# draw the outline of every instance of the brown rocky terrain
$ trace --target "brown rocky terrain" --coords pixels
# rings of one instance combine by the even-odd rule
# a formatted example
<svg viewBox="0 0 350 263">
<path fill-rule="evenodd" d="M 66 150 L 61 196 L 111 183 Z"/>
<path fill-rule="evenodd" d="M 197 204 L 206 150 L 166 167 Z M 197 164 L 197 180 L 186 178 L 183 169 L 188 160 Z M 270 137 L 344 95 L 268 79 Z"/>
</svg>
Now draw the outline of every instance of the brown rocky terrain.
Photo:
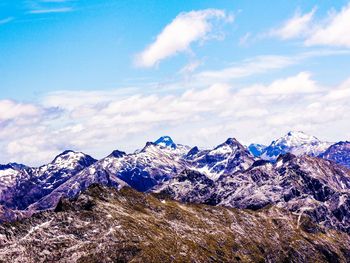
<svg viewBox="0 0 350 263">
<path fill-rule="evenodd" d="M 126 187 L 119 191 L 115 189 L 94 185 L 73 200 L 62 199 L 55 210 L 42 212 L 21 221 L 0 225 L 0 262 L 200 262 L 350 262 L 350 236 L 344 233 L 324 228 L 315 224 L 306 216 L 295 215 L 287 211 L 271 206 L 255 211 L 197 204 L 184 204 L 170 200 L 163 200 L 154 195 L 141 193 Z"/>
</svg>

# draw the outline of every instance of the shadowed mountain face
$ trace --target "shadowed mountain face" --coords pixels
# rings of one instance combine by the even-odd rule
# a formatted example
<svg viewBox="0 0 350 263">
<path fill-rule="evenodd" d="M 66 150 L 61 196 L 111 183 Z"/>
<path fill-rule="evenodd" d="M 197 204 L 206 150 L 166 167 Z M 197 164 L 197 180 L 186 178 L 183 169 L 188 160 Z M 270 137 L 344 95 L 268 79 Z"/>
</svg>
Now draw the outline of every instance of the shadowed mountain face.
<svg viewBox="0 0 350 263">
<path fill-rule="evenodd" d="M 350 142 L 346 141 L 347 142 L 339 142 L 331 146 L 323 153 L 319 156 L 322 158 L 330 160 L 350 168 Z"/>
<path fill-rule="evenodd" d="M 19 210 L 25 209 L 30 205 L 49 194 L 54 190 L 85 168 L 97 161 L 90 156 L 82 153 L 71 151 L 65 151 L 59 155 L 50 163 L 36 168 L 32 168 L 21 165 L 17 165 L 3 166 L 0 172 L 0 204 L 10 209 Z"/>
<path fill-rule="evenodd" d="M 344 233 L 328 230 L 314 224 L 304 215 L 299 216 L 275 207 L 271 207 L 257 211 L 242 210 L 204 205 L 184 204 L 169 200 L 159 199 L 149 194 L 140 193 L 127 187 L 119 190 L 94 185 L 73 200 L 62 199 L 54 211 L 42 212 L 20 222 L 4 224 L 0 226 L 0 262 L 265 262 L 289 262 L 291 258 L 295 262 L 346 262 L 350 255 L 350 237 Z"/>
<path fill-rule="evenodd" d="M 257 161 L 248 169 L 221 176 L 218 180 L 213 181 L 196 171 L 186 171 L 181 175 L 172 179 L 153 189 L 154 192 L 170 197 L 183 202 L 190 202 L 250 209 L 255 210 L 271 205 L 276 205 L 298 214 L 308 214 L 314 222 L 350 233 L 350 187 L 350 170 L 332 162 L 315 157 L 303 156 L 298 157 L 291 154 L 286 154 L 278 158 L 276 164 L 261 160 Z"/>
<path fill-rule="evenodd" d="M 187 154 L 186 159 L 189 165 L 187 167 L 191 169 L 196 170 L 204 174 L 209 178 L 213 180 L 217 180 L 221 175 L 229 174 L 233 173 L 237 171 L 246 169 L 254 162 L 254 158 L 247 149 L 234 138 L 229 138 L 223 143 L 217 146 L 211 150 L 205 150 L 201 151 L 197 148 L 194 148 Z"/>
</svg>

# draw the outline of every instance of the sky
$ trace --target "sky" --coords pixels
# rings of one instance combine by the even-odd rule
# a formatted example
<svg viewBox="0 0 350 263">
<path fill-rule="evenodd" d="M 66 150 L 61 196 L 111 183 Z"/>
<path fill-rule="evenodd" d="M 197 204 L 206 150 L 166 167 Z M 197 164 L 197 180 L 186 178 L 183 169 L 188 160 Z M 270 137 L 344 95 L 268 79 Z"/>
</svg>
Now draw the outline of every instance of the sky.
<svg viewBox="0 0 350 263">
<path fill-rule="evenodd" d="M 221 143 L 229 137 L 234 137 L 244 144 L 257 143 L 267 144 L 292 130 L 304 131 L 326 141 L 350 140 L 350 2 L 341 0 L 328 1 L 324 0 L 268 1 L 221 0 L 213 1 L 150 0 L 144 1 L 118 0 L 0 0 L 0 148 L 0 163 L 17 162 L 33 165 L 39 165 L 50 161 L 63 150 L 70 149 L 87 153 L 100 159 L 116 149 L 131 152 L 144 146 L 146 141 L 153 141 L 163 135 L 170 135 L 176 143 L 209 148 Z"/>
</svg>

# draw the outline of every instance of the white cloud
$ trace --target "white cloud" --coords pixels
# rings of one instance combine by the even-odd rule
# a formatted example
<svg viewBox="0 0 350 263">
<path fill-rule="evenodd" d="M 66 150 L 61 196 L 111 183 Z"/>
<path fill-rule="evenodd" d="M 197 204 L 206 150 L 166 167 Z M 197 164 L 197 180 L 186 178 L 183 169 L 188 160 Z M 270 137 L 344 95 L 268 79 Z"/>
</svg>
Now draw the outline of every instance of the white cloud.
<svg viewBox="0 0 350 263">
<path fill-rule="evenodd" d="M 162 60 L 181 52 L 188 51 L 192 42 L 206 39 L 212 30 L 212 20 L 215 19 L 226 20 L 224 21 L 232 20 L 232 17 L 226 15 L 224 11 L 215 9 L 205 9 L 207 10 L 194 11 L 181 13 L 169 24 L 168 24 L 156 38 L 155 42 L 148 46 L 146 49 L 136 56 L 136 65 L 142 67 L 152 67 Z"/>
<path fill-rule="evenodd" d="M 244 60 L 221 69 L 213 70 L 208 70 L 196 73 L 191 77 L 191 81 L 196 85 L 203 84 L 203 85 L 212 84 L 219 82 L 229 82 L 233 80 L 244 78 L 251 76 L 255 76 L 259 74 L 268 73 L 274 70 L 278 70 L 286 68 L 290 66 L 296 65 L 301 63 L 309 59 L 317 57 L 321 57 L 343 55 L 350 55 L 350 50 L 346 49 L 340 49 L 334 50 L 322 49 L 324 50 L 319 50 L 301 53 L 288 56 L 268 55 L 264 55 Z"/>
<path fill-rule="evenodd" d="M 57 13 L 62 13 L 69 12 L 73 11 L 73 9 L 69 7 L 61 7 L 63 8 L 58 8 L 42 9 L 37 9 L 29 11 L 30 14 L 40 14 Z"/>
<path fill-rule="evenodd" d="M 312 21 L 316 9 L 314 8 L 313 10 L 308 13 L 304 14 L 302 14 L 298 10 L 293 17 L 288 20 L 278 29 L 271 30 L 270 35 L 277 36 L 283 39 L 288 39 L 300 37 L 305 35 L 310 29 L 310 24 Z"/>
<path fill-rule="evenodd" d="M 32 104 L 18 103 L 11 100 L 0 100 L 0 122 L 13 119 L 24 118 L 32 117 L 37 116 L 40 114 L 40 108 Z"/>
<path fill-rule="evenodd" d="M 281 69 L 296 63 L 297 62 L 295 58 L 283 56 L 277 56 L 267 55 L 265 56 L 259 56 L 255 58 L 246 60 L 242 62 L 229 67 L 223 69 L 206 71 L 200 72 L 194 76 L 195 79 L 206 83 L 219 82 L 225 82 L 231 80 L 245 77 L 275 69 Z"/>
<path fill-rule="evenodd" d="M 242 36 L 239 40 L 239 45 L 241 46 L 245 46 L 250 38 L 251 38 L 252 34 L 249 32 L 248 32 Z"/>
<path fill-rule="evenodd" d="M 187 76 L 193 73 L 202 63 L 202 62 L 198 60 L 194 60 L 192 61 L 191 61 L 182 68 L 180 69 L 179 73 L 184 75 Z"/>
<path fill-rule="evenodd" d="M 1 162 L 17 161 L 29 164 L 41 164 L 52 160 L 55 155 L 67 148 L 86 152 L 98 158 L 105 156 L 114 149 L 130 151 L 142 147 L 145 141 L 155 139 L 162 134 L 170 134 L 176 141 L 192 145 L 211 146 L 221 142 L 227 137 L 236 137 L 244 143 L 255 141 L 266 143 L 274 137 L 279 136 L 288 130 L 299 129 L 320 136 L 332 140 L 336 130 L 341 139 L 346 139 L 346 133 L 350 128 L 350 106 L 348 102 L 350 95 L 350 79 L 335 87 L 323 87 L 313 80 L 311 75 L 305 71 L 296 75 L 276 80 L 266 84 L 255 84 L 238 89 L 228 84 L 215 84 L 203 89 L 193 89 L 173 94 L 127 95 L 119 96 L 117 91 L 101 91 L 89 92 L 61 93 L 50 94 L 37 105 L 5 101 L 1 101 L 0 145 L 3 150 L 0 154 Z"/>
<path fill-rule="evenodd" d="M 303 94 L 303 95 L 307 94 L 316 93 L 319 91 L 319 87 L 316 84 L 311 78 L 310 73 L 306 72 L 301 72 L 295 76 L 277 80 L 273 82 L 268 86 L 260 85 L 255 85 L 250 88 L 244 89 L 239 93 L 250 96 L 253 95 L 261 95 L 266 97 L 264 98 L 271 98 L 270 95 L 274 99 L 279 96 L 288 96 L 298 94 Z"/>
<path fill-rule="evenodd" d="M 328 17 L 317 21 L 314 17 L 316 9 L 314 8 L 311 12 L 304 14 L 298 12 L 290 19 L 285 22 L 280 28 L 271 30 L 269 34 L 271 36 L 276 36 L 284 40 L 296 38 L 300 38 L 303 39 L 306 46 L 328 46 L 343 47 L 350 48 L 350 3 L 342 8 L 339 12 L 327 12 L 329 13 Z"/>
<path fill-rule="evenodd" d="M 315 25 L 311 34 L 307 38 L 305 43 L 310 46 L 313 45 L 324 45 L 335 46 L 350 47 L 350 4 L 346 5 L 348 6 L 343 7 L 341 11 L 337 13 L 333 13 L 322 25 Z"/>
</svg>

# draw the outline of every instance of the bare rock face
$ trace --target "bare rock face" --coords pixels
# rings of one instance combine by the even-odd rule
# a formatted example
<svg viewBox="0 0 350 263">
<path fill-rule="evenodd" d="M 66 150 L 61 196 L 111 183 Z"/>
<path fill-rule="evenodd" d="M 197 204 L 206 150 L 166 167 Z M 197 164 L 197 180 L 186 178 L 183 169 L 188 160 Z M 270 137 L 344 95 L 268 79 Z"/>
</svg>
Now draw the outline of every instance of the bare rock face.
<svg viewBox="0 0 350 263">
<path fill-rule="evenodd" d="M 217 146 L 211 150 L 204 150 L 200 151 L 197 147 L 194 147 L 187 155 L 185 159 L 188 163 L 188 168 L 195 170 L 204 174 L 212 180 L 217 180 L 221 175 L 226 174 L 230 174 L 240 170 L 244 170 L 248 168 L 255 160 L 253 156 L 247 149 L 234 138 L 229 138 L 223 143 Z"/>
<path fill-rule="evenodd" d="M 350 142 L 346 141 L 344 142 L 339 142 L 330 146 L 326 151 L 321 154 L 320 155 L 321 158 L 324 158 L 345 166 L 349 168 L 350 168 Z"/>
<path fill-rule="evenodd" d="M 54 190 L 76 175 L 77 173 L 96 162 L 97 161 L 90 156 L 82 153 L 71 151 L 65 151 L 59 155 L 50 163 L 36 168 L 24 166 L 25 165 L 11 164 L 0 167 L 0 205 L 3 205 L 9 211 L 23 211 L 20 213 L 26 213 L 25 209 L 49 194 Z M 11 219 L 8 213 L 0 213 L 0 222 L 3 220 Z"/>
<path fill-rule="evenodd" d="M 160 262 L 291 262 L 347 262 L 350 255 L 350 238 L 348 234 L 327 229 L 314 223 L 305 215 L 295 215 L 276 207 L 271 207 L 257 211 L 243 210 L 203 205 L 185 204 L 166 199 L 159 199 L 149 194 L 140 193 L 127 187 L 119 191 L 98 185 L 93 185 L 73 200 L 61 199 L 54 211 L 41 212 L 21 221 L 0 225 L 0 262 Z"/>
<path fill-rule="evenodd" d="M 208 180 L 204 175 L 200 176 L 198 172 L 190 171 L 153 189 L 154 192 L 184 202 L 190 202 L 256 210 L 271 205 L 276 205 L 297 214 L 308 214 L 313 221 L 321 225 L 350 233 L 350 170 L 344 167 L 323 159 L 309 156 L 297 156 L 290 154 L 286 154 L 279 157 L 276 163 L 260 160 L 254 162 L 252 166 L 245 170 L 223 175 L 216 181 Z M 196 180 L 190 179 L 194 177 Z"/>
</svg>

